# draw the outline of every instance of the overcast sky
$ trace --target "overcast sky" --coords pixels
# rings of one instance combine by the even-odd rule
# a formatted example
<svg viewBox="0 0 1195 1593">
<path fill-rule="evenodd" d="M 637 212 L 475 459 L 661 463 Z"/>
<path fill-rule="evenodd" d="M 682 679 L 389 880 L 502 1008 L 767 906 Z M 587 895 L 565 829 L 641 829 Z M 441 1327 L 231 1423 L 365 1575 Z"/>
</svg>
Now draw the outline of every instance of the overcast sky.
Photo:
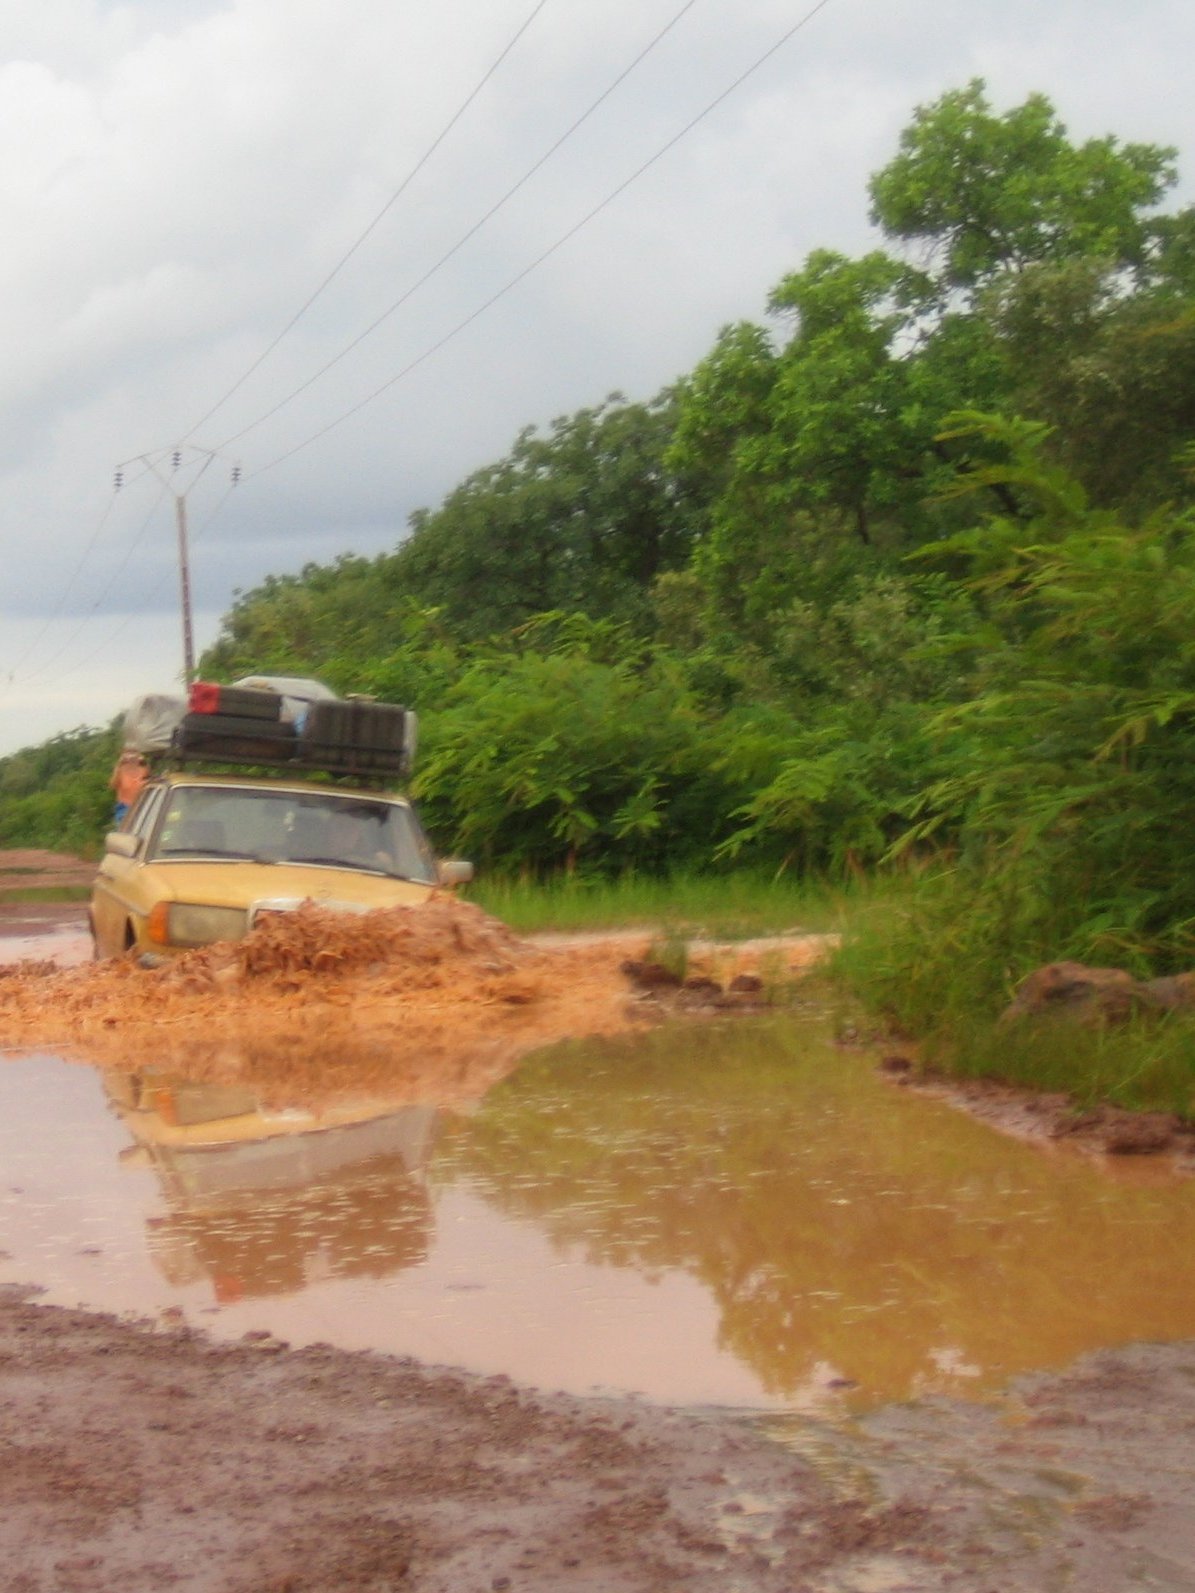
<svg viewBox="0 0 1195 1593">
<path fill-rule="evenodd" d="M 83 724 L 104 724 L 140 691 L 173 689 L 182 669 L 175 528 L 176 499 L 187 504 L 198 645 L 211 641 L 237 589 L 346 551 L 372 554 L 395 546 L 413 509 L 433 506 L 470 471 L 504 453 L 519 430 L 619 392 L 645 399 L 694 365 L 726 321 L 763 318 L 768 291 L 813 248 L 868 249 L 866 177 L 889 159 L 914 107 L 982 75 L 999 110 L 1042 90 L 1075 135 L 1176 144 L 1184 176 L 1174 202 L 1191 202 L 1195 169 L 1195 6 L 1184 0 L 822 0 L 589 0 L 5 0 L 0 10 L 0 403 L 0 754 Z M 683 129 L 790 32 L 790 37 L 682 138 Z M 484 224 L 482 220 L 560 139 L 560 146 Z"/>
</svg>

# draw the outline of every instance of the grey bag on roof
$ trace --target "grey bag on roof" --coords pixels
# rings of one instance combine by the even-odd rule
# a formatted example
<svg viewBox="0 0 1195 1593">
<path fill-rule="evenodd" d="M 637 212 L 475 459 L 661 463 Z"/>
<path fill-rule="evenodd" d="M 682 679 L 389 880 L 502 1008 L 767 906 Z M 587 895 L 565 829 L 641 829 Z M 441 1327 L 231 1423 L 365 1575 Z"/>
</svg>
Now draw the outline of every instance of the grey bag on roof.
<svg viewBox="0 0 1195 1593">
<path fill-rule="evenodd" d="M 164 694 L 147 694 L 135 700 L 125 714 L 123 730 L 123 744 L 145 755 L 170 751 L 175 733 L 187 711 L 187 699 L 181 696 Z"/>
</svg>

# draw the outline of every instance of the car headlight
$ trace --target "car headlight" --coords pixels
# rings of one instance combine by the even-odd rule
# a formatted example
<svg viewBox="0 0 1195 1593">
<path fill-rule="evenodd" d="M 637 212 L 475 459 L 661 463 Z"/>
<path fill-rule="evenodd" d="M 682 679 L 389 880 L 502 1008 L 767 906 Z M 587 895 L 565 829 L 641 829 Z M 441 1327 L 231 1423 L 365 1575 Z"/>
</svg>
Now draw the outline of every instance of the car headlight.
<svg viewBox="0 0 1195 1593">
<path fill-rule="evenodd" d="M 234 940 L 243 937 L 247 928 L 247 915 L 245 909 L 209 906 L 199 904 L 159 902 L 149 915 L 148 938 L 156 944 L 190 947 L 203 946 L 217 941 Z"/>
</svg>

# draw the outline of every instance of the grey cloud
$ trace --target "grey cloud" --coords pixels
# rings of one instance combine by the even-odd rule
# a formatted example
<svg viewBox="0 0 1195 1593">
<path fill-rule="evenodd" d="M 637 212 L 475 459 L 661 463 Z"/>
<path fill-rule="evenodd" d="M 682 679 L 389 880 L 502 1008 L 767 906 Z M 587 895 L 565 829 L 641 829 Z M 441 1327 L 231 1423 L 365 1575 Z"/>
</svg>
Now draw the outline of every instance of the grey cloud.
<svg viewBox="0 0 1195 1593">
<path fill-rule="evenodd" d="M 504 451 L 518 430 L 620 390 L 646 398 L 694 363 L 726 320 L 761 317 L 769 289 L 813 247 L 867 248 L 866 176 L 889 155 L 914 106 L 979 73 L 1001 104 L 1044 90 L 1075 132 L 1192 145 L 1188 66 L 1195 44 L 1195 15 L 1184 0 L 1144 0 L 1130 11 L 1110 0 L 904 0 L 900 5 L 835 0 L 739 90 L 588 227 L 444 349 L 356 416 L 274 469 L 255 473 L 351 407 L 465 318 L 622 181 L 802 14 L 789 0 L 726 0 L 696 7 L 561 153 L 425 287 L 309 392 L 229 448 L 247 479 L 196 541 L 196 581 L 204 606 L 218 614 L 235 588 L 347 549 L 371 554 L 394 544 L 414 508 L 432 505 L 469 471 Z M 116 461 L 181 437 L 260 353 L 370 220 L 531 8 L 530 0 L 457 0 L 446 6 L 397 7 L 385 0 L 332 9 L 322 0 L 155 0 L 11 0 L 0 15 L 0 284 L 7 310 L 0 336 L 0 550 L 0 751 L 22 738 L 42 702 L 45 734 L 95 714 L 96 693 L 124 691 L 128 633 L 103 652 L 102 612 L 88 623 L 71 658 L 100 647 L 76 677 L 38 695 L 38 651 L 7 690 L 4 683 L 95 532 Z M 673 13 L 680 0 L 550 1 L 477 101 L 299 326 L 193 440 L 216 446 L 286 395 L 372 321 L 491 205 Z M 173 597 L 170 505 L 165 505 L 118 601 L 170 629 Z M 144 503 L 128 490 L 111 514 L 60 617 L 80 621 L 139 526 Z M 193 506 L 197 526 L 212 502 L 206 481 Z"/>
</svg>

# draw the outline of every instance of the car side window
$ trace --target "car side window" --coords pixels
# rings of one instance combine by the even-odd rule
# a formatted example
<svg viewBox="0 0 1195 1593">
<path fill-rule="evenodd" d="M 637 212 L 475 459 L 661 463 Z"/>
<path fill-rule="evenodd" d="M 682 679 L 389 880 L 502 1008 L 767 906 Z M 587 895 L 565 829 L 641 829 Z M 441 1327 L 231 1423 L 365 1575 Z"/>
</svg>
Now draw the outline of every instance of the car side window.
<svg viewBox="0 0 1195 1593">
<path fill-rule="evenodd" d="M 395 858 L 395 871 L 400 877 L 416 881 L 434 883 L 436 876 L 434 859 L 414 813 L 406 809 L 395 809 L 391 826 Z"/>
<path fill-rule="evenodd" d="M 144 841 L 151 831 L 161 807 L 164 792 L 160 788 L 146 790 L 139 799 L 127 826 L 128 831 Z"/>
</svg>

